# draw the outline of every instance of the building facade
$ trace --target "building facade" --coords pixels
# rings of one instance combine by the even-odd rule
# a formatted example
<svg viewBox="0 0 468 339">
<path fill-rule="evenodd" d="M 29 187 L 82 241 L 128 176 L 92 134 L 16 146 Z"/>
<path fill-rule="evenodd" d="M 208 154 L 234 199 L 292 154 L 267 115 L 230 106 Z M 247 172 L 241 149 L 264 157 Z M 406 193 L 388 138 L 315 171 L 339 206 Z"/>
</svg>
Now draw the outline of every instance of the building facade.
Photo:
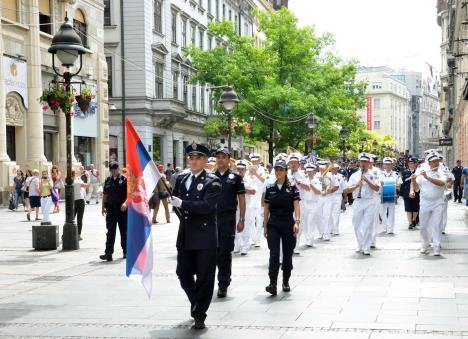
<svg viewBox="0 0 468 339">
<path fill-rule="evenodd" d="M 105 50 L 109 73 L 110 130 L 109 148 L 110 157 L 122 162 L 124 156 L 123 139 L 123 118 L 129 116 L 154 160 L 185 167 L 184 149 L 187 145 L 196 142 L 219 144 L 228 140 L 208 140 L 203 128 L 204 124 L 209 116 L 214 113 L 214 102 L 219 99 L 212 97 L 209 84 L 190 84 L 190 77 L 196 72 L 190 60 L 183 55 L 189 45 L 195 45 L 204 49 L 210 49 L 221 43 L 208 34 L 208 23 L 213 20 L 229 19 L 233 21 L 239 34 L 256 37 L 256 26 L 252 12 L 253 8 L 260 6 L 265 10 L 272 10 L 272 2 L 263 0 L 252 1 L 248 0 L 149 0 L 127 1 L 105 0 L 104 26 Z M 238 141 L 233 141 L 234 156 L 239 155 L 241 146 L 249 148 Z"/>
<path fill-rule="evenodd" d="M 94 163 L 99 170 L 107 169 L 108 151 L 107 75 L 104 52 L 103 21 L 103 3 L 98 0 L 3 0 L 0 9 L 0 189 L 4 192 L 8 191 L 17 167 L 25 169 L 49 169 L 53 164 L 57 164 L 63 173 L 66 173 L 66 146 L 65 117 L 62 112 L 55 114 L 49 109 L 44 110 L 39 101 L 43 89 L 49 87 L 54 80 L 59 81 L 52 68 L 52 57 L 47 51 L 51 44 L 53 36 L 68 15 L 88 51 L 84 57 L 82 72 L 72 81 L 83 81 L 93 89 L 95 97 L 87 113 L 83 114 L 76 105 L 72 122 L 74 153 L 72 158 L 76 166 Z M 79 92 L 80 86 L 74 87 Z"/>
<path fill-rule="evenodd" d="M 453 140 L 453 146 L 446 146 L 442 147 L 444 155 L 449 165 L 453 165 L 456 160 L 462 160 L 463 164 L 468 166 L 468 109 L 467 105 L 468 95 L 468 47 L 466 43 L 468 40 L 468 14 L 467 10 L 468 2 L 465 0 L 438 0 L 437 5 L 437 21 L 442 30 L 441 45 L 441 58 L 442 62 L 441 81 L 442 90 L 440 97 L 442 132 L 442 136 Z"/>
<path fill-rule="evenodd" d="M 367 125 L 367 129 L 375 132 L 381 135 L 391 135 L 396 142 L 396 146 L 399 151 L 403 151 L 409 148 L 410 142 L 409 133 L 410 123 L 409 106 L 410 94 L 404 83 L 396 79 L 392 75 L 393 71 L 386 67 L 359 67 L 357 75 L 357 80 L 367 82 L 368 86 L 366 91 L 368 104 L 365 109 L 358 111 L 359 116 Z"/>
</svg>

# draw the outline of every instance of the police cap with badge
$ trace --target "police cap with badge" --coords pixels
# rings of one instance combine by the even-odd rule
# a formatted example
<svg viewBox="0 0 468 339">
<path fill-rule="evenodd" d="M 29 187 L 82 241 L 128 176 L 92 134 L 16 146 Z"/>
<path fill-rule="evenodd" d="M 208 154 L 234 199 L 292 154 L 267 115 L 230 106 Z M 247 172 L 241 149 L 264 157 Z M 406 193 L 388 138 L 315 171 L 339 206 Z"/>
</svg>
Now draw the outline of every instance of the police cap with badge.
<svg viewBox="0 0 468 339">
<path fill-rule="evenodd" d="M 186 147 L 185 149 L 185 153 L 189 156 L 196 156 L 196 155 L 208 157 L 210 152 L 208 148 L 202 144 L 192 143 L 192 144 Z"/>
</svg>

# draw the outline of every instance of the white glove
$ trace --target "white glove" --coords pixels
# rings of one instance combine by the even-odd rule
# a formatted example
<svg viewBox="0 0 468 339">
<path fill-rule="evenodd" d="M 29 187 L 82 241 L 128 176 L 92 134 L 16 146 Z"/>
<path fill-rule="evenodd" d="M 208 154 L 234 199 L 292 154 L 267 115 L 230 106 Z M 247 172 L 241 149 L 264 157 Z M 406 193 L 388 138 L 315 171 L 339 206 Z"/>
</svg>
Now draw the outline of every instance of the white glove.
<svg viewBox="0 0 468 339">
<path fill-rule="evenodd" d="M 175 207 L 180 207 L 182 204 L 182 200 L 180 198 L 173 196 L 171 199 L 171 204 Z"/>
</svg>

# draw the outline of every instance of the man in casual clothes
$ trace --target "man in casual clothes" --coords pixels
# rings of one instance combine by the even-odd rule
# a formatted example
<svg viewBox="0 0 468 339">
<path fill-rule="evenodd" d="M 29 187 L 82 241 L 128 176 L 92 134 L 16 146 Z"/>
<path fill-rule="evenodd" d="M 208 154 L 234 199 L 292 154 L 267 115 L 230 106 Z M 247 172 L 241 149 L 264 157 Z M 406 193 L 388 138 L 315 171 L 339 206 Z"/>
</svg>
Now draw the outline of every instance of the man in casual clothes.
<svg viewBox="0 0 468 339">
<path fill-rule="evenodd" d="M 458 202 L 460 203 L 463 201 L 461 201 L 463 194 L 463 188 L 461 184 L 461 180 L 462 176 L 463 168 L 461 165 L 461 161 L 457 159 L 456 166 L 452 169 L 451 173 L 454 175 L 455 179 L 453 184 L 454 202 Z"/>
<path fill-rule="evenodd" d="M 88 184 L 88 193 L 86 197 L 86 203 L 89 204 L 92 197 L 94 195 L 96 200 L 96 204 L 99 204 L 99 199 L 98 192 L 100 181 L 100 176 L 99 171 L 98 171 L 94 168 L 94 164 L 91 164 L 90 167 L 88 174 L 90 181 L 84 184 Z"/>
<path fill-rule="evenodd" d="M 166 177 L 167 182 L 171 182 L 171 180 L 172 176 L 175 172 L 171 163 L 167 163 L 166 170 L 165 169 L 164 173 Z"/>
</svg>

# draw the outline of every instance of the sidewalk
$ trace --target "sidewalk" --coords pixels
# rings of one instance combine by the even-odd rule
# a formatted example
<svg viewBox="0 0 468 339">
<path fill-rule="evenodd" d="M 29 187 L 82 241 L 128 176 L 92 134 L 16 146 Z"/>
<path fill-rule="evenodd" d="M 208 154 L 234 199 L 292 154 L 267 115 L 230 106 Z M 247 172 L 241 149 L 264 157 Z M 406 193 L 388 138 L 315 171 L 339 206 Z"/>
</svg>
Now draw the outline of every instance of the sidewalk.
<svg viewBox="0 0 468 339">
<path fill-rule="evenodd" d="M 328 242 L 317 242 L 314 249 L 301 248 L 301 254 L 294 257 L 294 269 L 291 281 L 292 292 L 288 295 L 280 292 L 277 297 L 268 297 L 264 289 L 268 281 L 267 273 L 268 253 L 265 242 L 260 249 L 254 249 L 245 257 L 234 255 L 233 279 L 228 298 L 220 300 L 215 297 L 208 313 L 207 330 L 200 333 L 190 330 L 189 304 L 175 275 L 176 257 L 175 242 L 178 224 L 173 214 L 173 224 L 158 224 L 153 229 L 155 256 L 152 300 L 148 299 L 142 287 L 125 277 L 125 266 L 117 237 L 113 263 L 101 262 L 97 257 L 103 253 L 105 238 L 105 224 L 98 205 L 86 205 L 83 239 L 80 251 L 67 252 L 55 251 L 37 252 L 32 249 L 31 222 L 27 222 L 24 213 L 0 210 L 0 337 L 53 338 L 73 337 L 160 338 L 326 338 L 368 339 L 399 338 L 468 338 L 468 233 L 464 221 L 464 206 L 450 202 L 449 220 L 441 257 L 419 255 L 419 232 L 407 230 L 402 203 L 397 206 L 396 236 L 378 236 L 377 247 L 370 258 L 353 253 L 356 246 L 351 224 L 352 209 L 342 214 L 341 235 Z M 64 218 L 63 212 L 51 216 L 54 222 L 62 225 Z M 158 220 L 165 220 L 161 213 Z"/>
</svg>

